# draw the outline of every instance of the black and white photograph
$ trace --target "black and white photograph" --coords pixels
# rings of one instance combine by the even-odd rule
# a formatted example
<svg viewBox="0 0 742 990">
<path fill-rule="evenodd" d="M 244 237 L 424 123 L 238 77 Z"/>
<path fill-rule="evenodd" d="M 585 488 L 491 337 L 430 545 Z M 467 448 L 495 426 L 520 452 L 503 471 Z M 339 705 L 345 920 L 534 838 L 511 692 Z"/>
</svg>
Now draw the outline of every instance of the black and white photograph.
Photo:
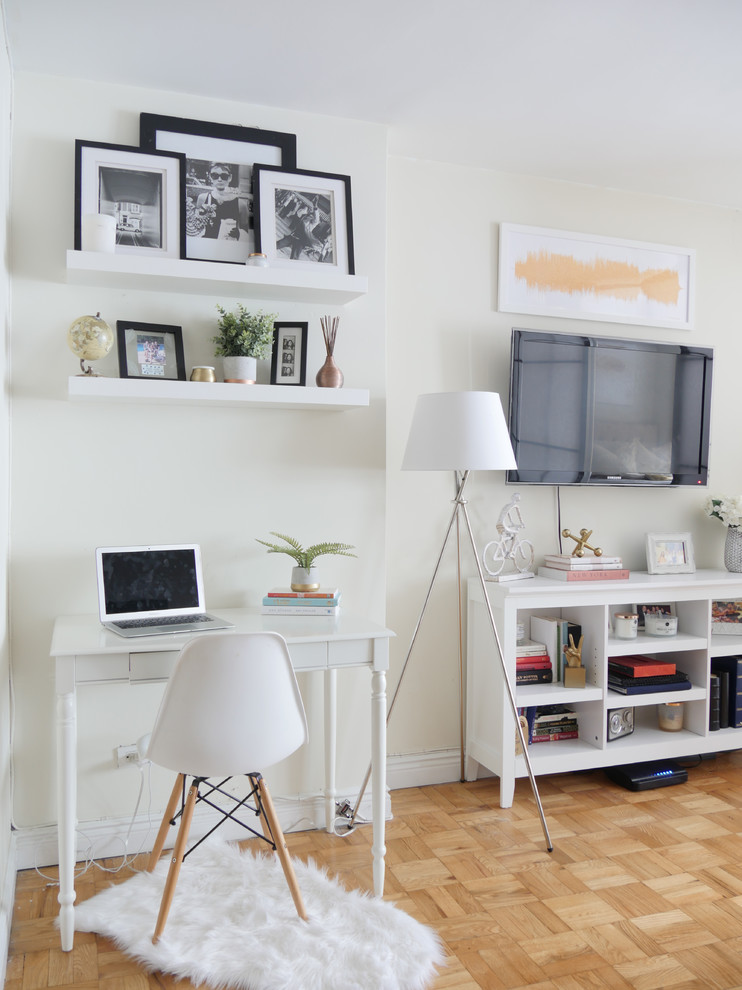
<svg viewBox="0 0 742 990">
<path fill-rule="evenodd" d="M 254 186 L 256 201 L 256 250 L 266 254 L 271 267 L 317 270 L 317 266 L 345 274 L 354 274 L 354 259 L 350 176 L 311 171 L 278 169 L 270 166 L 256 165 L 254 169 Z"/>
<path fill-rule="evenodd" d="M 186 371 L 181 327 L 137 322 L 117 321 L 117 336 L 119 372 L 121 378 L 129 378 L 157 380 L 186 380 Z"/>
<path fill-rule="evenodd" d="M 76 184 L 75 249 L 82 250 L 82 217 L 92 214 L 104 214 L 115 218 L 115 253 L 143 254 L 171 258 L 183 258 L 184 250 L 181 210 L 185 185 L 185 156 L 166 152 L 144 152 L 124 146 L 77 140 L 76 144 L 75 165 Z"/>
<path fill-rule="evenodd" d="M 184 216 L 186 258 L 192 259 L 243 264 L 255 249 L 252 172 L 256 162 L 284 167 L 294 167 L 296 159 L 296 135 L 252 128 L 142 113 L 140 117 L 140 141 L 143 148 L 182 152 L 186 157 Z"/>
<path fill-rule="evenodd" d="M 308 329 L 308 322 L 275 322 L 271 369 L 271 384 L 280 385 L 306 385 L 306 344 Z"/>
</svg>

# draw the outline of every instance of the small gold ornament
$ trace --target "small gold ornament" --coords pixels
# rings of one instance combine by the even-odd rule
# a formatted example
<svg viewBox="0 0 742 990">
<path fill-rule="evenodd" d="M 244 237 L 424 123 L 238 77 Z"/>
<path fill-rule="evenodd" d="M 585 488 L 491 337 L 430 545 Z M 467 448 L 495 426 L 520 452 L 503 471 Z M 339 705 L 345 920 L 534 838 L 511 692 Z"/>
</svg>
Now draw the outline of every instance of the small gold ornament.
<svg viewBox="0 0 742 990">
<path fill-rule="evenodd" d="M 67 343 L 73 353 L 80 359 L 81 375 L 99 377 L 97 373 L 93 371 L 91 366 L 85 367 L 84 361 L 93 361 L 105 357 L 113 347 L 114 339 L 114 333 L 110 326 L 100 318 L 99 312 L 94 316 L 87 315 L 79 318 L 72 323 L 67 332 Z"/>
<path fill-rule="evenodd" d="M 575 536 L 567 529 L 562 530 L 562 536 L 576 541 L 576 545 L 572 552 L 572 556 L 579 557 L 583 557 L 586 549 L 591 550 L 595 556 L 601 556 L 603 552 L 602 548 L 592 546 L 588 543 L 593 531 L 584 528 L 580 530 L 580 537 Z"/>
</svg>

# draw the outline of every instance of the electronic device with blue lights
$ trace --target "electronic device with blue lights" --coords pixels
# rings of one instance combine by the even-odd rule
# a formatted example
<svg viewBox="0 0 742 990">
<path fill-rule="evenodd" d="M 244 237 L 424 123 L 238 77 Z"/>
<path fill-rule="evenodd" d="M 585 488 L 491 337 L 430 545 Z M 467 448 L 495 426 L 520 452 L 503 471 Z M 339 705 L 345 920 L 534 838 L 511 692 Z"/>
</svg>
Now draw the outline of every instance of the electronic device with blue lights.
<svg viewBox="0 0 742 990">
<path fill-rule="evenodd" d="M 680 784 L 688 780 L 687 770 L 672 760 L 662 760 L 605 768 L 606 774 L 612 781 L 629 790 L 638 791 Z"/>
</svg>

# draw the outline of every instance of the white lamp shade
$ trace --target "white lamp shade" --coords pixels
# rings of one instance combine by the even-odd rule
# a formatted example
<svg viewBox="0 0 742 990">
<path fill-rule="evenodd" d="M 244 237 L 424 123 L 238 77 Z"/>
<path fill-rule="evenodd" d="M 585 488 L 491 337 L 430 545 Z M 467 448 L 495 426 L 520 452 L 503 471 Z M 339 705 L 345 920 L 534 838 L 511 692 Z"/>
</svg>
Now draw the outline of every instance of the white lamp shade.
<svg viewBox="0 0 742 990">
<path fill-rule="evenodd" d="M 516 463 L 499 395 L 493 392 L 466 391 L 419 395 L 414 413 L 402 466 L 403 470 L 503 470 L 516 468 Z"/>
</svg>

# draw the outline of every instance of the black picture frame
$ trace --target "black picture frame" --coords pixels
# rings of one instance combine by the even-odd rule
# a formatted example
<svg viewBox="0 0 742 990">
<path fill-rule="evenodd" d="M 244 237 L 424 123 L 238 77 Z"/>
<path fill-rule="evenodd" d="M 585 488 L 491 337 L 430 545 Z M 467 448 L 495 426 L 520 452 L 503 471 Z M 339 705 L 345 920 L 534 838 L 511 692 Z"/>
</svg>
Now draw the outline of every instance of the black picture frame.
<svg viewBox="0 0 742 990">
<path fill-rule="evenodd" d="M 160 381 L 166 380 L 186 381 L 186 373 L 182 328 L 177 326 L 119 320 L 116 324 L 119 372 L 121 378 Z"/>
<path fill-rule="evenodd" d="M 253 221 L 253 166 L 258 162 L 292 169 L 296 164 L 296 135 L 250 127 L 147 113 L 140 113 L 140 144 L 142 148 L 184 153 L 186 160 L 183 205 L 183 219 L 186 259 L 244 264 L 250 254 L 256 251 Z M 209 186 L 212 169 L 215 174 L 229 171 L 229 178 L 215 178 Z"/>
<path fill-rule="evenodd" d="M 306 385 L 307 346 L 308 322 L 286 321 L 276 321 L 274 325 L 274 333 L 272 353 L 270 383 L 274 385 Z"/>
<path fill-rule="evenodd" d="M 256 164 L 253 170 L 255 209 L 255 250 L 265 254 L 271 267 L 317 271 L 322 270 L 355 275 L 351 182 L 350 176 L 340 174 Z"/>
<path fill-rule="evenodd" d="M 148 150 L 122 145 L 76 139 L 75 144 L 74 250 L 82 250 L 82 219 L 84 215 L 100 213 L 114 216 L 116 220 L 116 238 L 115 253 L 180 259 L 185 256 L 185 238 L 182 212 L 185 199 L 186 155 L 168 151 Z"/>
</svg>

